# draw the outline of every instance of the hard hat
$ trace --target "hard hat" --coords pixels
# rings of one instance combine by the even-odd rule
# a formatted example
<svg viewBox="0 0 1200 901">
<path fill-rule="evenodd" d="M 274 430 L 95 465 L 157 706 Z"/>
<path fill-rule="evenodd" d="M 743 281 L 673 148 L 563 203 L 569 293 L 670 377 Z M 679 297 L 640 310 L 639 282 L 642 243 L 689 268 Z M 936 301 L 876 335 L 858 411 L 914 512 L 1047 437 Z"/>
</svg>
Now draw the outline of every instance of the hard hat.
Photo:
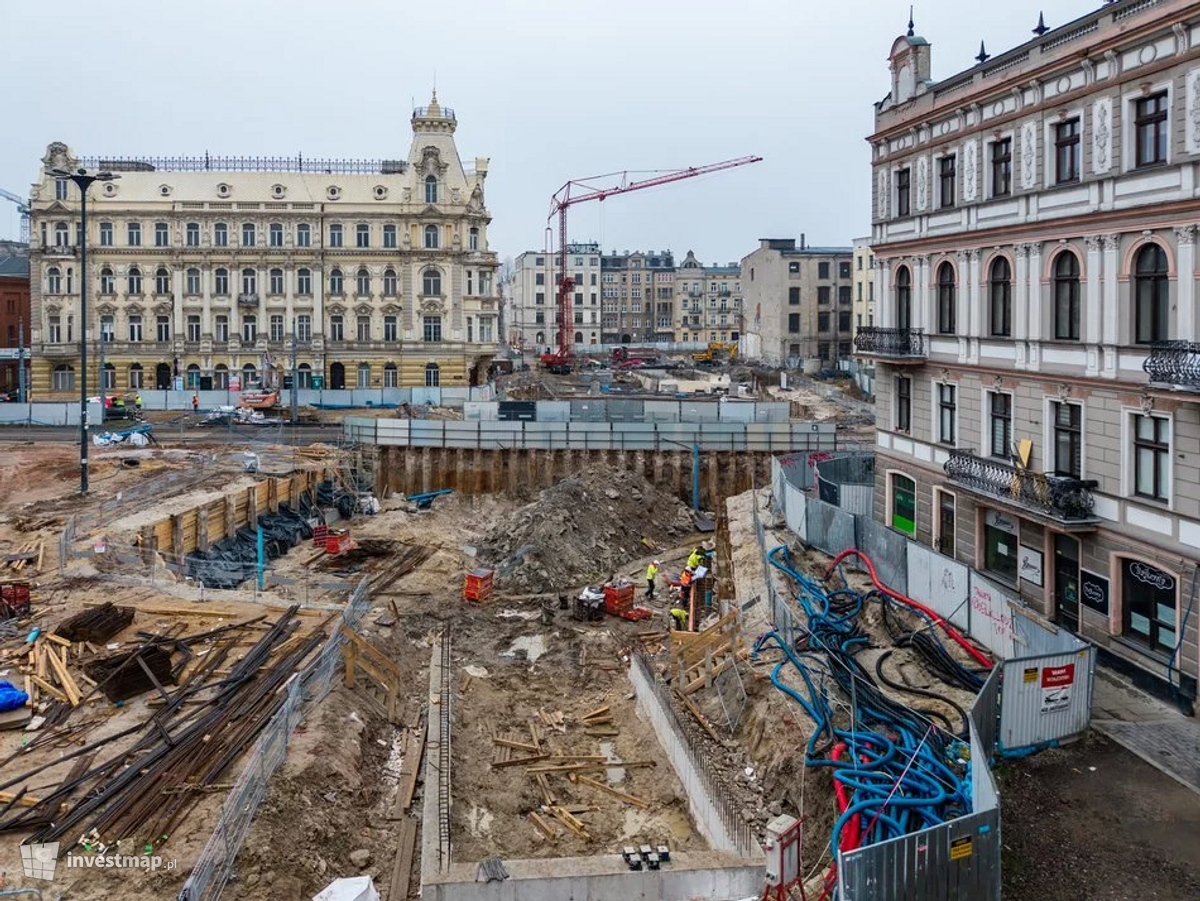
<svg viewBox="0 0 1200 901">
<path fill-rule="evenodd" d="M 661 564 L 661 562 L 659 559 L 655 559 L 654 561 L 653 559 L 653 564 L 657 566 Z"/>
</svg>

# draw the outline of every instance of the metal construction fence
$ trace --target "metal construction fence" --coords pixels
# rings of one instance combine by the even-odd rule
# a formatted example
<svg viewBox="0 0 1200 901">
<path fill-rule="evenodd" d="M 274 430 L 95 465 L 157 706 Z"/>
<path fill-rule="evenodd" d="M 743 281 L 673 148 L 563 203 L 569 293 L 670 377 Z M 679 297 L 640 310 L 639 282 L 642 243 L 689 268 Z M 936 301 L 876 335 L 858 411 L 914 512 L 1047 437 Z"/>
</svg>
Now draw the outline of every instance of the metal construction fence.
<svg viewBox="0 0 1200 901">
<path fill-rule="evenodd" d="M 759 402 L 743 400 L 687 400 L 591 397 L 571 400 L 468 402 L 463 407 L 464 421 L 493 421 L 511 419 L 541 422 L 556 422 L 717 423 L 787 423 L 790 418 L 790 404 L 785 402 Z"/>
<path fill-rule="evenodd" d="M 774 423 L 686 422 L 682 423 L 481 421 L 471 422 L 374 419 L 347 417 L 344 421 L 344 439 L 350 443 L 398 446 L 506 450 L 514 449 L 631 450 L 691 450 L 698 445 L 701 451 L 765 452 L 786 451 L 824 452 L 834 450 L 838 439 L 835 424 L 790 422 Z"/>
<path fill-rule="evenodd" d="M 145 477 L 96 505 L 87 514 L 76 514 L 74 525 L 77 533 L 85 534 L 152 505 L 164 498 L 179 495 L 213 476 L 217 470 L 218 458 L 202 454 L 192 454 L 189 460 L 189 466 L 185 469 Z"/>
<path fill-rule="evenodd" d="M 631 652 L 631 678 L 653 721 L 659 712 L 674 739 L 673 744 L 683 755 L 674 761 L 676 773 L 686 782 L 694 777 L 701 783 L 699 787 L 712 805 L 713 811 L 694 811 L 695 818 L 709 827 L 703 831 L 715 850 L 731 853 L 743 858 L 755 858 L 762 854 L 752 828 L 741 818 L 737 807 L 710 762 L 710 758 L 690 720 L 680 716 L 670 687 L 655 675 L 653 667 L 643 650 L 636 648 Z M 704 814 L 714 812 L 720 824 L 714 823 Z M 688 792 L 695 806 L 695 792 Z"/>
<path fill-rule="evenodd" d="M 177 896 L 177 901 L 217 901 L 231 875 L 237 856 L 248 833 L 258 807 L 266 793 L 270 777 L 286 758 L 288 742 L 295 728 L 331 690 L 335 673 L 342 667 L 342 645 L 346 640 L 339 627 L 356 628 L 370 607 L 367 578 L 363 578 L 354 588 L 328 639 L 312 662 L 288 681 L 284 702 L 260 734 L 222 808 L 218 823 Z"/>
<path fill-rule="evenodd" d="M 871 558 L 881 581 L 892 589 L 921 601 L 999 657 L 970 712 L 972 813 L 937 826 L 839 856 L 841 901 L 874 901 L 879 898 L 943 899 L 948 898 L 994 901 L 1000 897 L 1000 817 L 998 797 L 989 762 L 995 758 L 1027 754 L 1083 732 L 1090 721 L 1095 658 L 1095 647 L 1046 621 L 994 580 L 864 516 L 853 515 L 805 492 L 797 460 L 775 458 L 771 486 L 774 505 L 801 540 L 833 556 L 848 548 L 857 548 Z M 792 644 L 807 632 L 803 617 L 777 587 L 769 559 L 765 529 L 755 503 L 755 526 L 763 558 L 774 627 Z"/>
</svg>

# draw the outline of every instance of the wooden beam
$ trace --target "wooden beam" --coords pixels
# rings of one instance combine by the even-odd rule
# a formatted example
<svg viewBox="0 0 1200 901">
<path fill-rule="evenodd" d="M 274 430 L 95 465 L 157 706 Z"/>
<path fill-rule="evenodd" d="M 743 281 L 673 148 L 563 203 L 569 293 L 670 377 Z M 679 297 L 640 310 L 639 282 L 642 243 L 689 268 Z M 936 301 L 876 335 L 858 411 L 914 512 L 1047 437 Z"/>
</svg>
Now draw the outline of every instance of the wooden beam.
<svg viewBox="0 0 1200 901">
<path fill-rule="evenodd" d="M 643 800 L 615 789 L 604 783 L 586 776 L 580 775 L 575 778 L 576 783 L 581 783 L 604 792 L 620 799 L 625 802 L 642 809 L 649 809 L 650 805 L 649 802 Z"/>
<path fill-rule="evenodd" d="M 416 821 L 410 817 L 405 817 L 401 821 L 397 850 L 387 894 L 388 901 L 406 901 L 409 891 L 416 836 Z"/>
</svg>

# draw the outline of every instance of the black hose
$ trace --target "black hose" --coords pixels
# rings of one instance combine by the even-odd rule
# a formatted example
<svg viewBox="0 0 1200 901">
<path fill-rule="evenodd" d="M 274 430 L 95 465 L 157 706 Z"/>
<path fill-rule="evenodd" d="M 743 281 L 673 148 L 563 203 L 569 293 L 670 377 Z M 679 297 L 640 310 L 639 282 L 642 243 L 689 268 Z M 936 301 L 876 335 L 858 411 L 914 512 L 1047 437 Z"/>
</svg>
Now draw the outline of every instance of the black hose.
<svg viewBox="0 0 1200 901">
<path fill-rule="evenodd" d="M 876 674 L 882 683 L 896 690 L 937 700 L 954 709 L 962 721 L 962 729 L 957 735 L 965 740 L 969 734 L 967 714 L 962 707 L 949 698 L 929 690 L 906 685 L 889 679 L 884 672 L 884 663 L 894 652 L 894 648 L 882 654 L 876 661 Z M 938 717 L 946 721 L 947 730 L 953 729 L 947 718 L 941 715 L 936 711 L 928 711 L 929 715 Z"/>
</svg>

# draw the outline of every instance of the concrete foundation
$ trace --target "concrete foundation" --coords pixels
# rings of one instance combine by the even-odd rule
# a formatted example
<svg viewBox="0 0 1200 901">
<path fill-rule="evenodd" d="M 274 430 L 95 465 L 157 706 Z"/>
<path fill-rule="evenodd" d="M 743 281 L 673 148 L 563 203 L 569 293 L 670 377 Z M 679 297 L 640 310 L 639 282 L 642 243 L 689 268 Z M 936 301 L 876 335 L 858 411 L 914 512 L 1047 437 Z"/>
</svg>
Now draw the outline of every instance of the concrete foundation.
<svg viewBox="0 0 1200 901">
<path fill-rule="evenodd" d="M 415 494 L 447 487 L 466 494 L 502 493 L 513 495 L 545 488 L 591 465 L 638 472 L 653 484 L 669 491 L 690 505 L 693 491 L 693 457 L 690 451 L 533 450 L 529 449 L 493 450 L 461 448 L 381 446 L 378 451 L 377 489 L 380 493 Z M 710 451 L 700 453 L 700 479 L 701 507 L 712 511 L 727 497 L 770 482 L 772 454 L 761 452 L 736 452 Z"/>
</svg>

